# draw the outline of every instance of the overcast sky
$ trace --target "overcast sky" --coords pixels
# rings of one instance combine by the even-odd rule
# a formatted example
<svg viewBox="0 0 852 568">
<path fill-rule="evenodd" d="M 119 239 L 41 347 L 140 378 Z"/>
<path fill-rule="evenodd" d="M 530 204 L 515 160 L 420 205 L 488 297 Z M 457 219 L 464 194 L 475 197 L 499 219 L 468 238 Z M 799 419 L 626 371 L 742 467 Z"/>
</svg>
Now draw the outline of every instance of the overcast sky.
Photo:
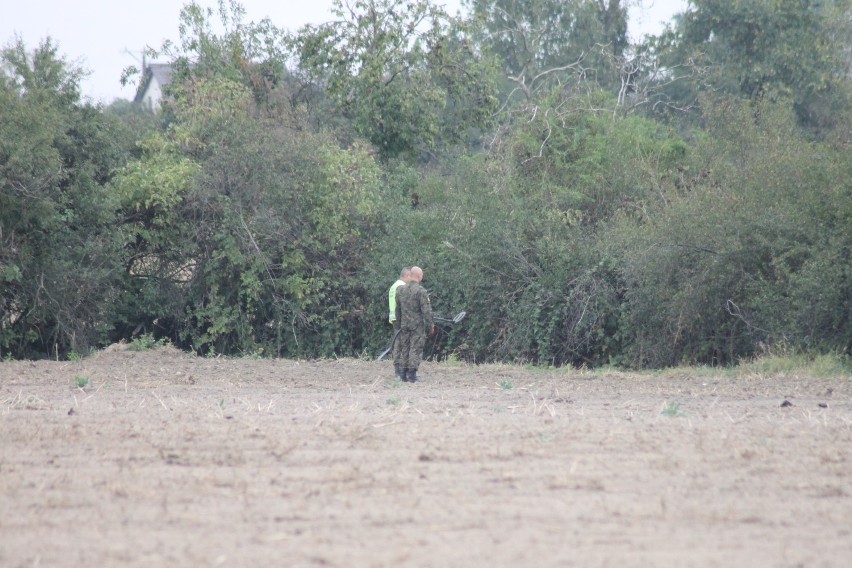
<svg viewBox="0 0 852 568">
<path fill-rule="evenodd" d="M 135 86 L 121 87 L 119 80 L 123 68 L 134 64 L 139 66 L 143 46 L 159 47 L 165 39 L 176 40 L 180 9 L 189 0 L 145 0 L 138 2 L 108 0 L 0 0 L 0 44 L 6 46 L 12 42 L 17 33 L 31 50 L 45 37 L 50 36 L 57 42 L 61 53 L 69 60 L 88 70 L 91 74 L 82 84 L 83 95 L 97 102 L 109 103 L 116 98 L 133 99 Z M 258 21 L 268 16 L 276 26 L 293 31 L 308 23 L 319 24 L 330 20 L 333 0 L 240 0 L 247 13 L 246 21 Z M 670 21 L 671 16 L 686 9 L 687 0 L 641 0 L 638 7 L 631 11 L 631 36 L 638 39 L 641 34 L 659 32 L 661 21 Z M 453 14 L 460 10 L 461 0 L 433 0 L 434 4 L 442 5 Z M 198 0 L 199 5 L 216 7 L 217 0 Z"/>
</svg>

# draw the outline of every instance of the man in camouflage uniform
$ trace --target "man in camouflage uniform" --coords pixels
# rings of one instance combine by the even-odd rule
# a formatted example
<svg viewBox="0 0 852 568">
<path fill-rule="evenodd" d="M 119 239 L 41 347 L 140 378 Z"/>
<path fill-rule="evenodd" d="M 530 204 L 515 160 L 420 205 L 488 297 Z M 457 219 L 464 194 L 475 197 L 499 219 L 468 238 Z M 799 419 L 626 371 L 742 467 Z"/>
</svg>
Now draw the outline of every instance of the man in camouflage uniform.
<svg viewBox="0 0 852 568">
<path fill-rule="evenodd" d="M 420 364 L 427 333 L 433 335 L 437 332 L 434 325 L 430 301 L 426 289 L 420 285 L 423 277 L 423 270 L 416 266 L 411 268 L 408 284 L 397 288 L 396 297 L 396 318 L 400 325 L 400 330 L 397 340 L 400 350 L 400 365 L 403 369 L 402 380 L 408 382 L 414 382 L 418 381 L 417 370 Z"/>
</svg>

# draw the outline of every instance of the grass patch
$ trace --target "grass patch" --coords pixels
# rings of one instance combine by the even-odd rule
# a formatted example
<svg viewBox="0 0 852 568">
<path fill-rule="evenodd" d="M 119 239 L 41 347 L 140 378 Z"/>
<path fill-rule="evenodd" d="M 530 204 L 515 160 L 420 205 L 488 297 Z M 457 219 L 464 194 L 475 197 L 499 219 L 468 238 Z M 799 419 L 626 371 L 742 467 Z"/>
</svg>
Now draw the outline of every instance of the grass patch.
<svg viewBox="0 0 852 568">
<path fill-rule="evenodd" d="M 731 367 L 702 365 L 698 366 L 681 366 L 648 371 L 650 375 L 666 378 L 678 378 L 682 377 L 705 378 L 734 377 L 737 373 L 736 369 Z"/>
<path fill-rule="evenodd" d="M 510 390 L 514 388 L 514 385 L 509 381 L 505 379 L 502 379 L 498 384 L 499 387 L 504 390 Z"/>
<path fill-rule="evenodd" d="M 738 367 L 738 374 L 743 375 L 755 374 L 770 375 L 787 375 L 796 374 L 823 378 L 827 377 L 852 376 L 852 358 L 844 354 L 835 353 L 821 354 L 810 354 L 783 347 L 775 347 L 752 359 L 741 363 Z"/>
<path fill-rule="evenodd" d="M 663 407 L 661 411 L 661 415 L 669 417 L 682 417 L 686 415 L 682 410 L 679 402 L 675 401 L 671 401 Z"/>
<path fill-rule="evenodd" d="M 469 364 L 467 362 L 459 358 L 455 352 L 450 352 L 446 357 L 443 362 L 445 364 L 451 367 L 465 367 Z"/>
<path fill-rule="evenodd" d="M 90 384 L 90 380 L 86 377 L 82 375 L 77 375 L 75 378 L 75 383 L 78 388 L 83 388 L 89 385 Z"/>
</svg>

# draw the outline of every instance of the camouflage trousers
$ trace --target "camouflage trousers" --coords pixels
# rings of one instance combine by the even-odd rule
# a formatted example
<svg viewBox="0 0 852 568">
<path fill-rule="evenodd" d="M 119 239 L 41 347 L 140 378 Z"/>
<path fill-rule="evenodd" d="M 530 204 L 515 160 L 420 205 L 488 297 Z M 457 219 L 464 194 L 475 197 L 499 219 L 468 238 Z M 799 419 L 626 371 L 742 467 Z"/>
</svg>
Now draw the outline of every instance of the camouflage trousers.
<svg viewBox="0 0 852 568">
<path fill-rule="evenodd" d="M 408 330 L 402 329 L 397 337 L 394 352 L 394 361 L 397 361 L 396 351 L 397 345 L 400 349 L 399 362 L 400 368 L 417 370 L 420 365 L 426 338 L 426 334 L 424 329 Z"/>
<path fill-rule="evenodd" d="M 392 347 L 393 361 L 395 369 L 400 369 L 404 368 L 401 359 L 402 355 L 401 344 L 399 338 L 401 326 L 398 320 L 393 323 Z"/>
</svg>

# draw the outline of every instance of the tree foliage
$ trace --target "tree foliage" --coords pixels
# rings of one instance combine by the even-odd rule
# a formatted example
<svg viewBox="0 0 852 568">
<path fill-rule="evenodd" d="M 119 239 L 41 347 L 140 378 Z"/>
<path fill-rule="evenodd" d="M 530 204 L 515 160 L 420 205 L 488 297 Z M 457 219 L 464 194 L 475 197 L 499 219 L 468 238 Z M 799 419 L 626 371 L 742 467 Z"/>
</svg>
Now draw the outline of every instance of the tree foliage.
<svg viewBox="0 0 852 568">
<path fill-rule="evenodd" d="M 782 105 L 729 102 L 707 107 L 709 130 L 698 140 L 690 157 L 685 160 L 678 176 L 661 186 L 661 200 L 649 204 L 643 217 L 621 219 L 623 267 L 631 324 L 635 362 L 652 366 L 700 362 L 728 364 L 753 353 L 761 345 L 788 343 L 827 350 L 848 350 L 850 343 L 848 309 L 851 290 L 848 267 L 850 186 L 844 151 L 806 141 L 797 132 L 792 113 Z M 829 269 L 830 258 L 841 263 Z"/>
<path fill-rule="evenodd" d="M 689 91 L 678 93 L 680 97 L 694 97 L 695 90 L 710 87 L 713 91 L 740 96 L 746 99 L 791 100 L 801 123 L 815 130 L 846 126 L 850 108 L 850 79 L 852 75 L 852 60 L 849 56 L 852 33 L 852 4 L 849 0 L 813 1 L 789 0 L 692 0 L 690 7 L 662 37 L 654 43 L 665 65 L 674 65 L 687 60 L 701 61 L 712 71 Z"/>
<path fill-rule="evenodd" d="M 19 39 L 0 53 L 0 118 L 0 299 L 0 349 L 20 355 L 57 353 L 92 345 L 110 330 L 110 310 L 120 290 L 120 259 L 113 230 L 115 223 L 115 199 L 105 188 L 114 168 L 119 167 L 127 157 L 126 136 L 120 123 L 95 107 L 79 103 L 79 81 L 83 73 L 59 56 L 57 46 L 48 38 L 30 53 Z"/>
<path fill-rule="evenodd" d="M 359 0 L 352 2 L 336 1 L 334 11 L 337 20 L 316 27 L 308 26 L 293 39 L 299 66 L 309 82 L 319 86 L 334 102 L 338 111 L 351 120 L 355 133 L 371 142 L 383 156 L 390 158 L 402 155 L 415 157 L 464 140 L 466 130 L 484 128 L 497 105 L 491 84 L 493 77 L 489 62 L 474 51 L 467 32 L 443 11 L 426 0 Z"/>
<path fill-rule="evenodd" d="M 627 45 L 627 6 L 620 0 L 539 0 L 529 1 L 507 0 L 468 0 L 475 26 L 480 30 L 479 39 L 488 51 L 496 55 L 502 64 L 502 72 L 510 90 L 504 97 L 510 101 L 514 98 L 525 100 L 536 98 L 537 93 L 551 91 L 555 85 L 575 83 L 579 80 L 591 80 L 595 85 L 612 84 L 613 78 L 611 61 L 624 55 Z"/>
<path fill-rule="evenodd" d="M 178 26 L 179 38 L 177 42 L 166 39 L 158 49 L 148 49 L 146 55 L 155 59 L 163 59 L 171 64 L 175 72 L 174 81 L 165 90 L 184 88 L 191 84 L 193 78 L 206 79 L 217 77 L 245 86 L 261 103 L 269 103 L 269 93 L 287 80 L 285 60 L 284 32 L 278 28 L 267 18 L 257 22 L 247 22 L 245 8 L 235 0 L 218 0 L 216 9 L 205 7 L 193 0 L 183 6 L 180 13 Z M 130 66 L 122 74 L 122 82 L 127 82 L 140 73 L 138 68 Z"/>
</svg>

